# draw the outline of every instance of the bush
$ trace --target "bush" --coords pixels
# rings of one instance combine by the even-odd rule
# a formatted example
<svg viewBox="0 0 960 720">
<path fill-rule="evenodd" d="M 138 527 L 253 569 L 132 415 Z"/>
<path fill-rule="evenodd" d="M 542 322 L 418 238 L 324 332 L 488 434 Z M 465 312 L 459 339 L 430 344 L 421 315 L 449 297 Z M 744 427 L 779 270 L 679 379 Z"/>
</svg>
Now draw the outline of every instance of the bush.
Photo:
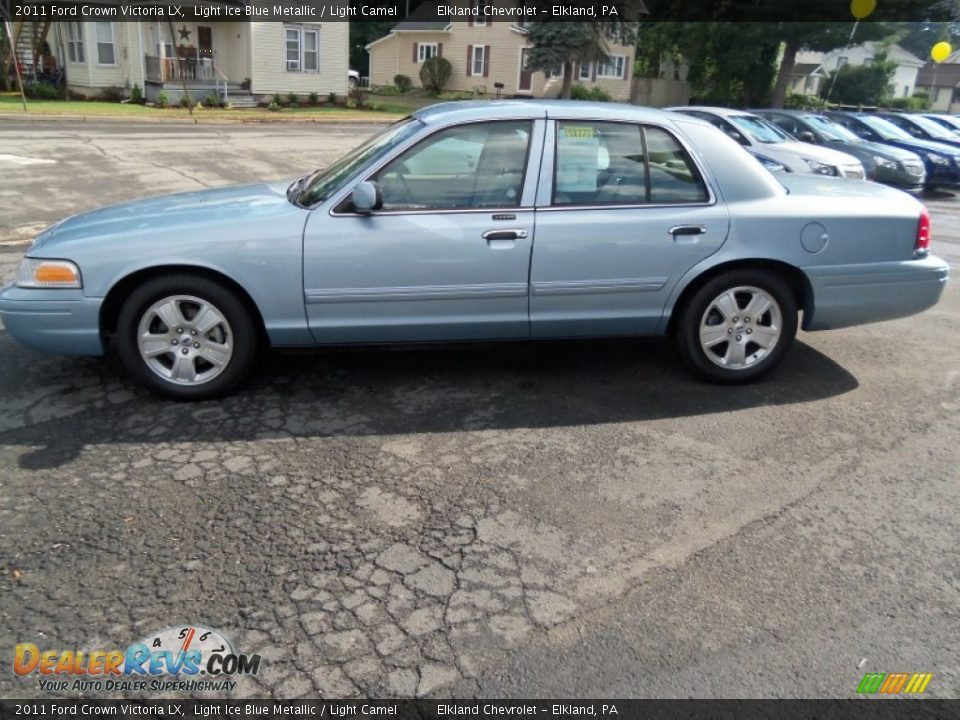
<svg viewBox="0 0 960 720">
<path fill-rule="evenodd" d="M 26 97 L 34 99 L 47 100 L 51 100 L 59 98 L 60 94 L 58 89 L 53 85 L 47 83 L 37 82 L 25 82 L 23 87 Z"/>
<path fill-rule="evenodd" d="M 271 104 L 275 104 L 281 107 L 284 105 L 284 101 L 280 93 L 275 93 L 272 99 Z"/>
<path fill-rule="evenodd" d="M 273 99 L 267 107 L 268 110 L 274 112 L 278 112 L 282 110 L 282 105 Z"/>
<path fill-rule="evenodd" d="M 165 90 L 161 90 L 157 96 L 156 105 L 162 108 L 166 107 L 169 103 L 169 95 Z"/>
<path fill-rule="evenodd" d="M 143 104 L 144 100 L 143 93 L 139 85 L 134 83 L 131 93 L 131 102 L 137 104 Z"/>
<path fill-rule="evenodd" d="M 575 100 L 602 102 L 611 102 L 611 97 L 607 91 L 602 88 L 597 86 L 587 87 L 581 84 L 574 84 L 571 89 L 571 98 Z"/>
<path fill-rule="evenodd" d="M 205 97 L 203 101 L 203 105 L 208 108 L 220 107 L 221 102 L 219 98 L 216 94 L 212 93 L 208 93 Z"/>
<path fill-rule="evenodd" d="M 292 105 L 299 105 L 299 100 L 298 95 L 294 92 L 289 92 L 287 95 L 287 104 Z"/>
<path fill-rule="evenodd" d="M 180 98 L 179 104 L 183 108 L 187 108 L 192 106 L 193 102 L 191 97 L 188 93 Z"/>
<path fill-rule="evenodd" d="M 368 89 L 357 86 L 351 88 L 349 92 L 349 98 L 354 104 L 356 108 L 361 109 L 365 108 L 366 106 L 369 95 Z"/>
<path fill-rule="evenodd" d="M 426 60 L 422 65 L 419 76 L 423 87 L 428 91 L 434 94 L 440 94 L 452 75 L 452 67 L 449 61 L 445 58 L 437 56 Z"/>
<path fill-rule="evenodd" d="M 330 92 L 327 97 L 327 103 L 332 106 L 336 104 L 337 100 L 337 94 L 334 92 Z"/>
<path fill-rule="evenodd" d="M 119 102 L 125 98 L 125 92 L 123 88 L 116 86 L 104 87 L 100 92 L 100 99 L 109 102 Z"/>
<path fill-rule="evenodd" d="M 412 81 L 410 77 L 404 74 L 397 74 L 393 77 L 394 87 L 402 94 L 408 92 L 412 87 Z"/>
<path fill-rule="evenodd" d="M 319 97 L 317 92 L 311 91 L 308 96 L 308 101 L 311 106 L 316 106 L 319 102 Z"/>
<path fill-rule="evenodd" d="M 784 102 L 784 108 L 788 109 L 803 110 L 820 110 L 825 109 L 827 105 L 826 101 L 819 97 L 795 93 L 791 93 L 786 98 Z"/>
<path fill-rule="evenodd" d="M 879 103 L 881 107 L 900 110 L 919 112 L 929 110 L 930 106 L 929 97 L 923 94 L 919 94 L 906 98 L 882 98 Z"/>
</svg>

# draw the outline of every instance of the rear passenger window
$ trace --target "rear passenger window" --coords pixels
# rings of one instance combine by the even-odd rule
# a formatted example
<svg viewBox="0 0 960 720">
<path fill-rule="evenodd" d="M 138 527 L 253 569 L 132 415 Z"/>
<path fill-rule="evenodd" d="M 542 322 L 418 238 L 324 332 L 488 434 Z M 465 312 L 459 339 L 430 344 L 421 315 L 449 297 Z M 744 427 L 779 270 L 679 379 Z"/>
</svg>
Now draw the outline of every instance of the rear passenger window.
<svg viewBox="0 0 960 720">
<path fill-rule="evenodd" d="M 674 203 L 701 203 L 708 201 L 708 194 L 703 181 L 685 150 L 673 136 L 660 128 L 649 127 L 645 129 L 650 179 L 650 202 L 655 204 Z"/>
<path fill-rule="evenodd" d="M 553 206 L 601 205 L 628 205 L 705 202 L 708 198 L 705 186 L 691 161 L 676 139 L 662 129 L 625 123 L 578 121 L 560 121 L 557 125 Z"/>
</svg>

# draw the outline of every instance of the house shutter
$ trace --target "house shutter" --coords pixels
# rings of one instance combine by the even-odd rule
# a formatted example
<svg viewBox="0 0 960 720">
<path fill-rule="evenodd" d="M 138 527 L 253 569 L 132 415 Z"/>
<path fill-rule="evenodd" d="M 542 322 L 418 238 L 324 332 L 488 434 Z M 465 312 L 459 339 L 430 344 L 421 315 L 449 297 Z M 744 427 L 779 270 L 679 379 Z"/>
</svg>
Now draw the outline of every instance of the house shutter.
<svg viewBox="0 0 960 720">
<path fill-rule="evenodd" d="M 415 64 L 418 60 L 418 43 L 414 42 L 412 46 L 412 59 Z"/>
<path fill-rule="evenodd" d="M 489 77 L 490 51 L 490 45 L 484 45 L 484 52 L 483 77 Z"/>
<path fill-rule="evenodd" d="M 467 57 L 466 74 L 468 77 L 473 75 L 472 74 L 473 46 L 468 44 L 467 49 Z"/>
<path fill-rule="evenodd" d="M 442 58 L 443 54 L 443 43 L 441 42 L 437 44 L 437 56 Z"/>
</svg>

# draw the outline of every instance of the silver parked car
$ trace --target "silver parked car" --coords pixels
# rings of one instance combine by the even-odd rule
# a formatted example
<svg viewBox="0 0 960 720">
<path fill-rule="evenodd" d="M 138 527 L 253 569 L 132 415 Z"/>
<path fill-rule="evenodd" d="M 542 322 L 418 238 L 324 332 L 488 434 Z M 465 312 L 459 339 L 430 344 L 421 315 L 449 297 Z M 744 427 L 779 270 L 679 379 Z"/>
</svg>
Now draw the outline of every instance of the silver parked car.
<svg viewBox="0 0 960 720">
<path fill-rule="evenodd" d="M 800 173 L 814 173 L 828 176 L 863 179 L 867 176 L 860 160 L 846 153 L 801 142 L 758 115 L 745 111 L 714 107 L 690 106 L 669 109 L 696 117 L 711 123 L 756 155 L 763 155 L 784 165 L 789 172 Z"/>
<path fill-rule="evenodd" d="M 222 188 L 126 203 L 68 218 L 42 233 L 26 254 L 16 282 L 0 291 L 0 314 L 10 334 L 29 347 L 54 353 L 100 355 L 112 346 L 130 372 L 158 392 L 180 399 L 210 398 L 233 388 L 251 371 L 258 348 L 345 344 L 657 335 L 673 335 L 685 363 L 703 378 L 726 383 L 748 382 L 772 370 L 788 351 L 798 327 L 819 330 L 906 316 L 936 304 L 947 279 L 947 265 L 929 253 L 929 217 L 918 200 L 886 187 L 814 175 L 770 174 L 724 132 L 688 116 L 608 103 L 506 102 L 436 104 L 388 127 L 328 167 L 289 183 Z"/>
</svg>

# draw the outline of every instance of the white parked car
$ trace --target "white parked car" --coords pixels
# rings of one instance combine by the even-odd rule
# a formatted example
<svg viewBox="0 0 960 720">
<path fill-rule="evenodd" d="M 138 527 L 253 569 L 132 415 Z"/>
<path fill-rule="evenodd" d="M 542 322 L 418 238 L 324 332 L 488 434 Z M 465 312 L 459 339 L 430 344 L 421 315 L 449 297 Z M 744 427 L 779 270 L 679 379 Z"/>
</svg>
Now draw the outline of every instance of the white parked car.
<svg viewBox="0 0 960 720">
<path fill-rule="evenodd" d="M 822 175 L 859 179 L 865 179 L 866 175 L 863 165 L 856 157 L 843 152 L 798 141 L 773 124 L 754 114 L 744 111 L 717 107 L 689 106 L 668 109 L 702 119 L 720 129 L 755 155 L 761 155 L 784 165 L 789 172 L 802 173 L 814 173 Z"/>
</svg>

